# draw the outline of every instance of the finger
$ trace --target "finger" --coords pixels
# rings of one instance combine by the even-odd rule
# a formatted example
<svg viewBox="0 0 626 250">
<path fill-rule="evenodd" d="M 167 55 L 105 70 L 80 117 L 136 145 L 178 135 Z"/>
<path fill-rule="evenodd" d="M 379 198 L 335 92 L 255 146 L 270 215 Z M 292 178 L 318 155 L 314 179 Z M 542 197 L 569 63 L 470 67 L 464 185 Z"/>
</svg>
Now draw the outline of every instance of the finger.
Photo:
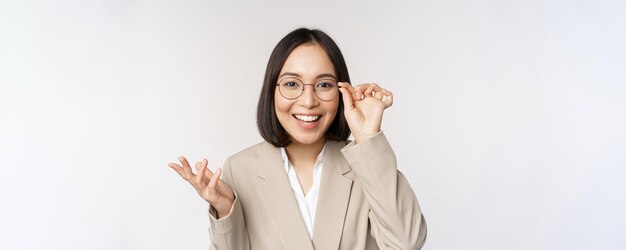
<svg viewBox="0 0 626 250">
<path fill-rule="evenodd" d="M 358 98 L 356 99 L 360 100 L 364 99 L 366 95 L 370 95 L 367 93 L 366 94 L 367 90 L 371 87 L 371 84 L 367 83 L 363 83 L 365 84 L 359 84 L 358 86 L 354 87 L 356 92 L 358 93 Z M 375 87 L 374 90 L 376 90 Z"/>
<path fill-rule="evenodd" d="M 196 174 L 197 172 L 197 170 L 198 172 L 202 164 L 202 162 L 196 162 L 194 166 L 196 170 Z"/>
<path fill-rule="evenodd" d="M 177 164 L 173 163 L 168 163 L 168 166 L 174 170 L 184 179 L 185 179 L 184 171 L 183 171 L 182 167 Z"/>
<path fill-rule="evenodd" d="M 363 91 L 363 90 L 359 88 L 355 88 L 353 94 L 353 99 L 356 100 L 362 100 L 364 98 Z"/>
<path fill-rule="evenodd" d="M 362 83 L 364 84 L 360 84 L 356 86 L 354 86 L 354 88 L 362 91 L 362 92 L 366 90 L 366 89 L 370 87 L 370 84 L 368 83 Z"/>
<path fill-rule="evenodd" d="M 204 168 L 205 169 L 207 165 L 207 161 L 208 160 L 204 159 L 202 161 L 196 164 L 197 174 L 195 177 L 196 184 L 197 183 L 201 183 L 205 174 Z"/>
<path fill-rule="evenodd" d="M 339 83 L 340 89 L 343 88 L 347 89 L 350 94 L 351 94 L 353 99 L 357 99 L 359 97 L 355 95 L 357 94 L 356 90 L 350 83 L 346 82 L 341 82 Z"/>
<path fill-rule="evenodd" d="M 204 166 L 204 174 L 203 178 L 204 182 L 209 183 L 210 180 L 211 182 L 211 177 L 213 177 L 213 173 L 209 167 L 209 162 L 205 159 L 202 163 Z"/>
<path fill-rule="evenodd" d="M 380 93 L 378 92 L 384 93 L 384 91 L 385 89 L 381 87 L 377 84 L 376 83 L 372 83 L 374 86 L 374 92 L 376 93 Z"/>
<path fill-rule="evenodd" d="M 367 96 L 372 96 L 372 92 L 374 91 L 375 87 L 375 85 L 371 84 L 370 84 L 364 92 L 364 95 Z"/>
<path fill-rule="evenodd" d="M 194 175 L 189 163 L 185 157 L 181 156 L 180 155 L 179 159 L 183 166 L 184 176 L 184 177 L 186 180 L 190 180 Z"/>
<path fill-rule="evenodd" d="M 369 93 L 372 97 L 376 97 L 375 94 L 379 92 L 382 92 L 383 88 L 378 85 L 379 84 L 374 83 L 370 83 L 370 87 L 367 89 L 371 89 L 371 92 Z"/>
<path fill-rule="evenodd" d="M 382 101 L 384 96 L 383 93 L 384 92 L 377 91 L 379 92 L 375 92 L 374 97 L 377 99 Z"/>
<path fill-rule="evenodd" d="M 364 92 L 368 89 L 373 87 L 372 91 L 377 92 L 381 91 L 384 89 L 377 84 L 375 83 L 365 83 L 357 86 L 354 88 L 362 90 Z"/>
<path fill-rule="evenodd" d="M 223 169 L 220 169 L 220 174 L 217 178 L 216 190 L 230 190 L 230 186 L 223 181 L 222 178 L 223 173 Z M 216 171 L 217 173 L 217 170 Z"/>
<path fill-rule="evenodd" d="M 345 111 L 349 111 L 353 109 L 354 109 L 353 98 L 352 94 L 349 89 L 353 89 L 348 83 L 341 82 L 340 84 L 341 88 L 339 89 L 343 97 L 343 99 L 344 107 Z M 343 87 L 345 86 L 349 86 L 351 87 Z"/>
<path fill-rule="evenodd" d="M 361 100 L 365 98 L 363 90 L 357 88 L 356 90 L 355 88 L 355 100 Z"/>
<path fill-rule="evenodd" d="M 211 197 L 215 197 L 216 194 L 217 196 L 217 191 L 216 187 L 221 175 L 222 170 L 220 169 L 222 168 L 218 168 L 215 173 L 212 177 L 208 185 L 208 188 L 209 194 Z"/>
<path fill-rule="evenodd" d="M 385 109 L 391 106 L 392 106 L 393 102 L 393 96 L 392 92 L 385 90 L 384 89 L 385 95 L 385 97 L 382 101 L 384 105 Z"/>
<path fill-rule="evenodd" d="M 213 177 L 214 173 L 208 168 L 208 164 L 204 169 L 204 181 L 207 183 L 211 181 L 209 180 Z"/>
</svg>

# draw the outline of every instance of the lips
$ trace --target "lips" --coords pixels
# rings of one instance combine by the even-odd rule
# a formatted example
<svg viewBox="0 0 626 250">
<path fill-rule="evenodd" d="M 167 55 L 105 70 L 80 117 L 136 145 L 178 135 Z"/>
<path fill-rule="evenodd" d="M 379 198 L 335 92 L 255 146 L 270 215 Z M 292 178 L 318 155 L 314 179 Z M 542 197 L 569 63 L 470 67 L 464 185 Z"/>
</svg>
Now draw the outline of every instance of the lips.
<svg viewBox="0 0 626 250">
<path fill-rule="evenodd" d="M 322 116 L 318 115 L 299 115 L 295 114 L 294 117 L 299 120 L 305 122 L 314 122 L 318 120 Z"/>
<path fill-rule="evenodd" d="M 299 127 L 306 130 L 314 129 L 321 123 L 320 120 L 321 115 L 303 115 L 297 114 L 299 115 L 293 115 Z"/>
</svg>

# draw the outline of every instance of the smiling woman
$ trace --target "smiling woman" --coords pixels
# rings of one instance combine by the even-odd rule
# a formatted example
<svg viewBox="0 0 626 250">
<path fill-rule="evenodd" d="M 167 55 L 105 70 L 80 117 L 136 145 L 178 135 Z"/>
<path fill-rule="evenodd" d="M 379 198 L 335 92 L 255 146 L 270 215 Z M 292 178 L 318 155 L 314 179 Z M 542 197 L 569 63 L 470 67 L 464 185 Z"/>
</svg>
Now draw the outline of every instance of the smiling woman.
<svg viewBox="0 0 626 250">
<path fill-rule="evenodd" d="M 275 112 L 280 124 L 290 136 L 290 144 L 307 144 L 322 143 L 317 147 L 321 148 L 325 134 L 336 116 L 339 105 L 339 99 L 334 97 L 339 93 L 333 65 L 322 47 L 317 44 L 304 44 L 294 49 L 285 62 L 281 71 L 280 77 L 283 77 L 278 84 L 279 91 L 274 91 Z M 302 82 L 320 82 L 313 84 L 303 84 Z M 332 82 L 326 81 L 328 77 Z M 304 88 L 309 85 L 312 88 Z"/>
<path fill-rule="evenodd" d="M 321 31 L 315 30 L 299 29 L 292 32 L 280 41 L 274 49 L 268 63 L 257 111 L 257 124 L 262 137 L 267 141 L 278 147 L 284 147 L 290 143 L 290 137 L 285 128 L 280 123 L 274 110 L 276 105 L 283 100 L 277 94 L 282 94 L 284 99 L 293 100 L 306 92 L 303 80 L 307 80 L 308 84 L 314 84 L 316 95 L 319 91 L 318 85 L 322 84 L 321 80 L 333 80 L 330 84 L 340 82 L 350 82 L 347 66 L 340 50 L 331 38 Z M 331 127 L 324 133 L 329 140 L 347 140 L 350 133 L 345 117 L 340 115 L 334 119 Z M 331 101 L 337 108 L 337 112 L 343 112 L 342 97 L 336 98 L 338 90 L 334 88 L 329 90 L 330 96 L 322 99 Z M 301 88 L 293 87 L 301 94 L 292 94 L 288 96 L 286 90 L 292 82 L 300 84 Z M 312 79 L 302 79 L 304 73 L 311 74 L 306 76 Z"/>
<path fill-rule="evenodd" d="M 418 249 L 423 246 L 426 236 L 426 224 L 415 195 L 404 175 L 397 170 L 395 155 L 380 128 L 384 110 L 392 105 L 393 97 L 391 92 L 373 83 L 350 86 L 348 71 L 340 50 L 331 38 L 321 31 L 302 28 L 291 32 L 280 41 L 271 54 L 267 67 L 257 111 L 257 124 L 264 141 L 227 158 L 223 170 L 219 168 L 214 173 L 208 168 L 206 159 L 195 164 L 196 174 L 183 156 L 179 158 L 181 164 L 169 163 L 171 167 L 195 188 L 202 198 L 209 203 L 210 233 L 213 249 Z M 347 141 L 350 134 L 354 135 L 355 141 Z"/>
</svg>

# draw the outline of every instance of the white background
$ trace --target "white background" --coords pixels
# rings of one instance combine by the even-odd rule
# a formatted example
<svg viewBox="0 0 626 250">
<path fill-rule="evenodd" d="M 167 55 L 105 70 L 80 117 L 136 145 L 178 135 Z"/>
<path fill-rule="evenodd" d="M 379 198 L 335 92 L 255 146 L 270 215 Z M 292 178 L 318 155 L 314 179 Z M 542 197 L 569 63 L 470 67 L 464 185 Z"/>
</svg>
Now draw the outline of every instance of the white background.
<svg viewBox="0 0 626 250">
<path fill-rule="evenodd" d="M 220 167 L 226 157 L 261 140 L 256 129 L 255 110 L 267 60 L 277 41 L 292 30 L 302 26 L 320 28 L 333 37 L 344 53 L 354 83 L 376 82 L 395 92 L 394 106 L 385 113 L 383 128 L 396 151 L 400 170 L 407 174 L 429 224 L 426 249 L 626 249 L 626 206 L 626 1 L 417 1 L 377 3 L 338 1 L 285 1 L 269 3 L 225 1 L 116 1 L 1 1 L 0 6 L 0 148 L 2 167 L 0 174 L 0 249 L 208 249 L 207 204 L 166 165 L 182 154 L 196 161 L 206 156 L 212 168 Z"/>
</svg>

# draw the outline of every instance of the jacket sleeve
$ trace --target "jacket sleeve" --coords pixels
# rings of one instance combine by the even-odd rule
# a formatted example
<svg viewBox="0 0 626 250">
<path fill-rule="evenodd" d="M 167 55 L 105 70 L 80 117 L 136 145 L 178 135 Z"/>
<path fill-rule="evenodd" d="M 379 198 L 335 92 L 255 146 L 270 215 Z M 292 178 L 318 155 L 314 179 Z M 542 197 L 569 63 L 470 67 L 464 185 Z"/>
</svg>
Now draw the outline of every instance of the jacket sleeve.
<svg viewBox="0 0 626 250">
<path fill-rule="evenodd" d="M 397 170 L 395 155 L 382 131 L 372 137 L 356 145 L 353 141 L 341 150 L 344 156 L 350 165 L 356 177 L 360 182 L 366 198 L 370 206 L 369 217 L 372 235 L 381 249 L 421 249 L 426 239 L 426 224 L 416 197 L 404 175 Z"/>
<path fill-rule="evenodd" d="M 215 209 L 211 206 L 209 206 L 209 213 L 210 223 L 209 234 L 211 241 L 211 245 L 210 249 L 228 250 L 232 249 L 241 250 L 250 249 L 249 236 L 246 227 L 240 200 L 237 194 L 229 158 L 225 162 L 223 169 L 223 181 L 232 188 L 235 195 L 235 199 L 228 215 L 222 218 L 216 219 L 217 213 Z"/>
</svg>

